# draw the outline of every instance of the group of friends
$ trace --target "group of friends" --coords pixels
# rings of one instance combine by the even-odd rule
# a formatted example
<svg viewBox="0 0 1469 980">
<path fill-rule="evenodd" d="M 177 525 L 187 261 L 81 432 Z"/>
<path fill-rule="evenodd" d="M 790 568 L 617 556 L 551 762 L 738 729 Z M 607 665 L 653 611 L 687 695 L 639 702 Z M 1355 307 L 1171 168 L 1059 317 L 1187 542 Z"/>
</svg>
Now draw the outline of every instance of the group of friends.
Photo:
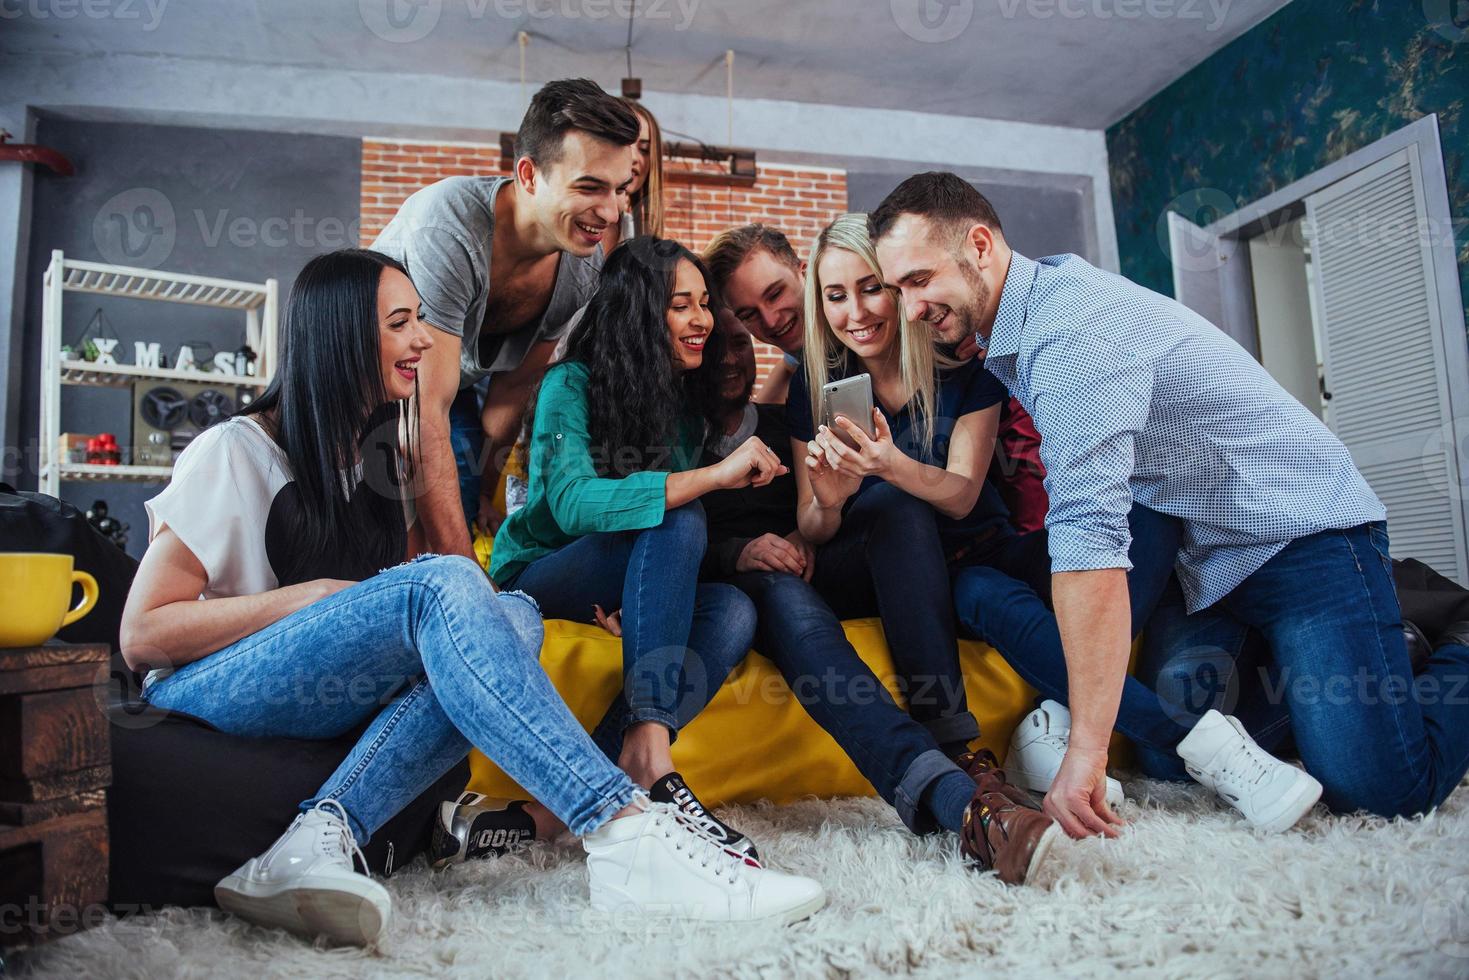
<svg viewBox="0 0 1469 980">
<path fill-rule="evenodd" d="M 661 138 L 651 113 L 584 80 L 560 80 L 537 92 L 519 129 L 511 176 L 446 178 L 413 194 L 371 247 L 317 256 L 297 277 L 283 316 L 280 364 L 260 399 L 191 442 L 149 510 L 151 542 L 128 600 L 120 645 L 152 705 L 190 713 L 233 735 L 331 738 L 367 723 L 354 748 L 275 844 L 218 883 L 218 904 L 249 920 L 343 943 L 372 944 L 390 918 L 390 894 L 353 862 L 370 835 L 477 747 L 534 799 L 444 801 L 432 855 L 442 864 L 569 832 L 582 838 L 593 905 L 713 921 L 793 923 L 824 906 L 820 883 L 776 870 L 748 836 L 707 811 L 673 765 L 671 745 L 753 647 L 775 663 L 798 699 L 914 833 L 953 832 L 965 858 L 1014 885 L 1034 874 L 1060 836 L 1118 835 L 1122 786 L 1106 774 L 1111 734 L 1127 735 L 1147 776 L 1200 782 L 1262 833 L 1288 830 L 1320 801 L 1333 811 L 1409 817 L 1437 807 L 1469 769 L 1469 603 L 1451 583 L 1426 585 L 1407 621 L 1395 587 L 1384 509 L 1337 438 L 1219 329 L 1181 305 L 1068 254 L 1033 260 L 1013 250 L 989 201 L 953 173 L 907 178 L 871 213 L 838 216 L 802 254 L 772 226 L 733 227 L 698 254 L 663 235 Z M 543 617 L 598 623 L 622 638 L 623 687 L 591 734 L 578 723 L 539 664 Z M 1042 697 L 1013 735 L 1006 764 L 980 749 L 956 648 L 960 635 L 988 641 Z M 880 615 L 901 699 L 895 699 L 850 644 L 842 619 Z M 869 376 L 871 418 L 829 413 L 827 384 Z M 507 515 L 494 496 L 513 453 L 524 480 Z M 784 360 L 758 379 L 755 341 L 777 346 Z M 494 535 L 488 574 L 474 557 L 473 535 Z M 271 696 L 281 677 L 297 678 L 294 697 Z"/>
</svg>

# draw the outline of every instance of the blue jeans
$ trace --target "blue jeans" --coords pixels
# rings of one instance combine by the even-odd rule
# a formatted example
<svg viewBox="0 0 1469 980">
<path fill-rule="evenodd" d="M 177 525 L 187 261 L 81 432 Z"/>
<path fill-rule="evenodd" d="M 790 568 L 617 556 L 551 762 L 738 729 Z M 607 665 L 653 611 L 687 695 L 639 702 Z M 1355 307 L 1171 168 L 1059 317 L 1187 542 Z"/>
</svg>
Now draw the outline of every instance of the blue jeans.
<svg viewBox="0 0 1469 980">
<path fill-rule="evenodd" d="M 480 567 L 461 556 L 426 556 L 379 574 L 309 606 L 148 686 L 143 697 L 154 706 L 190 713 L 227 733 L 249 737 L 334 738 L 373 718 L 347 758 L 302 810 L 327 797 L 342 803 L 360 844 L 476 746 L 579 835 L 594 830 L 630 802 L 638 788 L 593 745 L 539 665 L 541 620 L 533 602 L 516 592 L 495 594 Z"/>
<path fill-rule="evenodd" d="M 731 585 L 696 582 L 706 543 L 706 522 L 702 506 L 695 502 L 667 511 L 660 525 L 642 530 L 590 534 L 529 564 L 509 584 L 535 598 L 547 618 L 594 623 L 594 604 L 609 614 L 622 609 L 624 687 L 592 734 L 594 740 L 613 760 L 619 756 L 625 728 L 648 720 L 665 725 L 673 737 L 706 706 L 750 648 L 755 628 L 755 610 L 749 599 Z"/>
<path fill-rule="evenodd" d="M 1050 571 L 1042 530 L 1011 541 L 1003 558 L 1004 567 L 970 565 L 957 571 L 954 584 L 955 606 L 964 630 L 996 647 L 1013 669 L 1043 696 L 1067 704 L 1067 670 L 1056 618 L 1038 590 L 1049 593 Z M 1129 556 L 1133 566 L 1128 575 L 1134 637 L 1142 630 L 1170 579 L 1181 533 L 1178 520 L 1135 504 L 1129 516 L 1132 539 Z M 1187 733 L 1188 727 L 1180 723 L 1181 712 L 1131 675 L 1125 680 L 1115 728 L 1137 743 L 1170 752 Z M 1014 560 L 1016 556 L 1028 556 L 1029 564 Z"/>
<path fill-rule="evenodd" d="M 1293 750 L 1289 715 L 1282 699 L 1266 697 L 1266 692 L 1280 689 L 1278 675 L 1259 632 L 1241 625 L 1231 617 L 1218 614 L 1218 606 L 1188 616 L 1182 590 L 1176 579 L 1169 580 L 1147 625 L 1133 673 L 1138 682 L 1159 693 L 1160 699 L 1183 728 L 1189 728 L 1211 707 L 1237 718 L 1263 748 L 1279 755 Z M 1139 767 L 1152 778 L 1186 781 L 1190 779 L 1173 744 L 1135 746 Z"/>
<path fill-rule="evenodd" d="M 1151 621 L 1139 668 L 1139 676 L 1196 714 L 1211 707 L 1237 715 L 1265 749 L 1276 747 L 1289 735 L 1305 768 L 1323 784 L 1323 801 L 1337 811 L 1363 810 L 1384 816 L 1407 816 L 1433 809 L 1453 791 L 1469 768 L 1469 647 L 1450 643 L 1435 650 L 1424 673 L 1414 678 L 1406 650 L 1390 562 L 1387 526 L 1379 522 L 1297 538 L 1214 606 L 1186 616 L 1180 593 L 1170 590 Z M 1179 775 L 1178 760 L 1169 754 L 1142 752 L 1144 771 L 1161 776 Z"/>
<path fill-rule="evenodd" d="M 747 572 L 729 579 L 754 601 L 759 616 L 755 647 L 778 666 L 794 696 L 811 717 L 834 739 L 885 801 L 894 805 L 905 825 L 918 834 L 935 830 L 935 817 L 920 805 L 930 784 L 950 773 L 969 779 L 943 752 L 931 732 L 901 708 L 848 641 L 836 614 L 811 584 L 789 573 Z M 886 627 L 889 637 L 897 634 L 896 628 Z"/>
<path fill-rule="evenodd" d="M 840 620 L 880 614 L 896 673 L 907 699 L 909 715 L 927 729 L 937 743 L 955 749 L 979 736 L 978 722 L 969 711 L 958 656 L 953 599 L 936 514 L 931 505 L 885 482 L 863 491 L 845 513 L 836 536 L 818 548 L 812 584 Z"/>
<path fill-rule="evenodd" d="M 461 389 L 451 405 L 449 413 L 449 429 L 451 446 L 456 464 L 460 497 L 466 521 L 472 525 L 478 514 L 485 439 L 481 417 L 482 392 L 487 389 L 487 380 L 475 386 Z"/>
</svg>

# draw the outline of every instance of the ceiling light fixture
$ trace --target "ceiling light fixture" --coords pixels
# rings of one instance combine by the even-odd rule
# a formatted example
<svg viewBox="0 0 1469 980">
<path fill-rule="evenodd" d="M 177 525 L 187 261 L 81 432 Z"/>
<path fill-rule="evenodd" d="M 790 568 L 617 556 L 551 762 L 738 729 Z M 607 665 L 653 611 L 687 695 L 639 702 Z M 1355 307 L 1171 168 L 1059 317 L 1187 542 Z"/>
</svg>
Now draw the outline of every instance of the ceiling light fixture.
<svg viewBox="0 0 1469 980">
<path fill-rule="evenodd" d="M 630 0 L 625 51 L 627 74 L 621 81 L 621 93 L 624 98 L 636 100 L 641 98 L 642 90 L 642 82 L 640 78 L 633 77 L 632 58 L 632 38 L 636 5 L 636 0 Z"/>
<path fill-rule="evenodd" d="M 722 146 L 710 144 L 688 134 L 665 128 L 666 133 L 682 137 L 688 142 L 663 141 L 664 156 L 671 160 L 684 160 L 696 163 L 728 165 L 724 170 L 669 168 L 663 177 L 668 183 L 734 187 L 749 187 L 757 183 L 756 151 L 733 146 L 733 101 L 735 52 L 731 49 L 724 53 L 727 109 L 726 128 L 729 145 Z M 631 100 L 640 100 L 642 95 L 642 79 L 633 75 L 632 46 L 636 0 L 631 0 L 628 7 L 628 25 L 624 48 L 627 76 L 621 79 L 621 95 Z M 521 101 L 525 105 L 525 71 L 526 51 L 530 38 L 526 31 L 519 32 Z M 512 161 L 516 158 L 513 133 L 501 133 L 500 140 L 502 159 Z"/>
</svg>

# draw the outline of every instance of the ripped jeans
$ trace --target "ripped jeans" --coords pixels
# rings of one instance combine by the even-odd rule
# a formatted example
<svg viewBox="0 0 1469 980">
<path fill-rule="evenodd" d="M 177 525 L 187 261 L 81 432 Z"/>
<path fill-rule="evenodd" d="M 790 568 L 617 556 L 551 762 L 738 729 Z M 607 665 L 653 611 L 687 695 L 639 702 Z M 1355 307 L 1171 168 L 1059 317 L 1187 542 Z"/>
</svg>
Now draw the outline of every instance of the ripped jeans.
<svg viewBox="0 0 1469 980">
<path fill-rule="evenodd" d="M 360 844 L 476 746 L 579 835 L 594 830 L 631 801 L 638 788 L 592 743 L 538 663 L 543 623 L 534 601 L 520 592 L 495 593 L 480 567 L 466 557 L 428 555 L 388 570 L 304 608 L 147 686 L 143 698 L 157 707 L 189 713 L 232 735 L 332 739 L 374 718 L 351 751 L 314 797 L 301 803 L 303 812 L 325 797 L 336 799 L 348 813 L 354 835 Z"/>
</svg>

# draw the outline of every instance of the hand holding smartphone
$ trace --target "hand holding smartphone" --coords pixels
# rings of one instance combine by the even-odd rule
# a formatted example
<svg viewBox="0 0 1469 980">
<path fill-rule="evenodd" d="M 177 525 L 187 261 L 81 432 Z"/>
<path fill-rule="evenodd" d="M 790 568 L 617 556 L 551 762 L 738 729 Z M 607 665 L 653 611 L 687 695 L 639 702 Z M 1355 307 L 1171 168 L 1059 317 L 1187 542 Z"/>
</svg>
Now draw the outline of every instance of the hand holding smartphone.
<svg viewBox="0 0 1469 980">
<path fill-rule="evenodd" d="M 851 448 L 859 449 L 857 442 L 843 427 L 835 425 L 835 418 L 839 415 L 844 417 L 860 428 L 871 438 L 877 439 L 873 419 L 873 394 L 870 374 L 864 373 L 823 385 L 823 421 L 827 428 Z"/>
</svg>

